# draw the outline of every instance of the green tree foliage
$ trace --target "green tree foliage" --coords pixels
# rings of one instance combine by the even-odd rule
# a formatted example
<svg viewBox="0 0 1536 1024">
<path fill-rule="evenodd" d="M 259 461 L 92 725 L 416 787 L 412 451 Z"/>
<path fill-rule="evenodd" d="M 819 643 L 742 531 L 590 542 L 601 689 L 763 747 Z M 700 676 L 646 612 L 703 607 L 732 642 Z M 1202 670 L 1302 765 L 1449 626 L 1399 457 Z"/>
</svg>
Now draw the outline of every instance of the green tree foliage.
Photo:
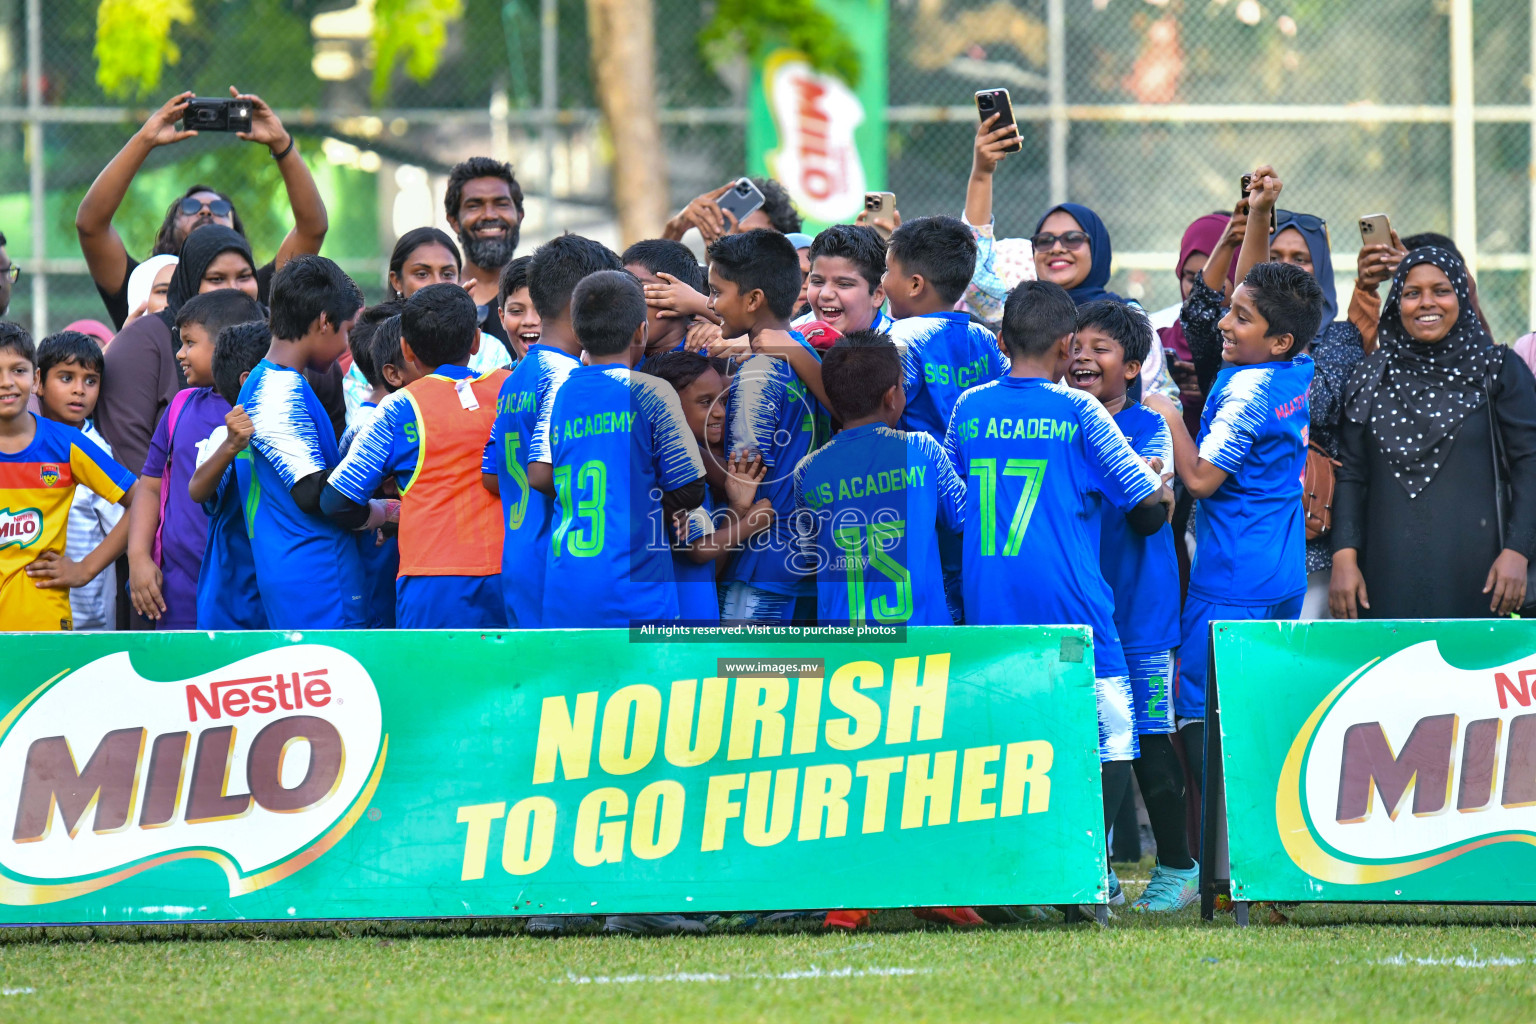
<svg viewBox="0 0 1536 1024">
<path fill-rule="evenodd" d="M 832 17 L 819 7 L 814 0 L 716 0 L 714 16 L 699 35 L 700 47 L 709 63 L 718 64 L 737 55 L 751 56 L 767 44 L 774 42 L 784 43 L 804 53 L 815 69 L 836 75 L 852 86 L 857 86 L 861 73 L 859 54 Z"/>
<path fill-rule="evenodd" d="M 464 0 L 377 0 L 374 10 L 375 23 L 373 37 L 376 56 L 371 93 L 375 102 L 382 101 L 389 89 L 391 75 L 397 63 L 403 62 L 406 72 L 418 82 L 425 82 L 436 72 L 442 51 L 447 41 L 448 26 L 464 17 Z"/>
<path fill-rule="evenodd" d="M 95 50 L 98 83 L 107 95 L 121 98 L 149 96 L 158 89 L 164 67 L 180 62 L 181 51 L 170 33 L 172 23 L 191 24 L 194 16 L 191 0 L 101 0 L 97 15 L 97 32 Z"/>
</svg>

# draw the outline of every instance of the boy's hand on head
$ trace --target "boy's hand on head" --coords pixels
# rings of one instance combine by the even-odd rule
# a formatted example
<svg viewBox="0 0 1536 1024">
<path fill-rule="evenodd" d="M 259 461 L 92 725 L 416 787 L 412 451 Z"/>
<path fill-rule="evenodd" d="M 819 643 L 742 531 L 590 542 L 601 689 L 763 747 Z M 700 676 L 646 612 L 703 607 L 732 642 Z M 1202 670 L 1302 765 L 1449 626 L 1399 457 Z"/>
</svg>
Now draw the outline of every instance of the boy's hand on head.
<svg viewBox="0 0 1536 1024">
<path fill-rule="evenodd" d="M 37 589 L 70 589 L 84 586 L 91 582 L 92 577 L 87 574 L 79 563 L 56 551 L 45 551 L 36 559 L 27 565 L 25 570 L 28 577 L 34 579 Z"/>
<path fill-rule="evenodd" d="M 658 310 L 658 318 L 679 318 L 710 315 L 707 298 L 695 289 L 665 272 L 659 272 L 655 275 L 662 280 L 664 284 L 647 284 L 643 286 L 647 306 Z"/>
<path fill-rule="evenodd" d="M 130 601 L 136 611 L 148 619 L 157 621 L 166 609 L 162 593 L 163 577 L 160 568 L 147 558 L 141 561 L 130 556 L 130 578 L 129 583 Z"/>
<path fill-rule="evenodd" d="M 756 451 L 744 451 L 730 458 L 727 463 L 727 471 L 724 489 L 729 507 L 739 515 L 744 515 L 753 503 L 759 486 L 766 474 L 767 467 Z"/>
<path fill-rule="evenodd" d="M 1282 189 L 1283 184 L 1274 170 L 1270 165 L 1262 165 L 1252 173 L 1251 186 L 1248 196 L 1250 209 L 1267 212 L 1274 209 Z"/>
<path fill-rule="evenodd" d="M 697 319 L 688 327 L 685 337 L 685 350 L 690 353 L 710 355 L 715 354 L 713 350 L 721 341 L 721 331 L 718 325 L 704 319 Z"/>
<path fill-rule="evenodd" d="M 242 405 L 235 405 L 225 416 L 226 434 L 225 444 L 230 452 L 239 453 L 247 448 L 254 433 L 253 423 Z"/>
<path fill-rule="evenodd" d="M 997 113 L 978 124 L 973 150 L 973 174 L 988 175 L 994 173 L 998 164 L 1011 153 L 1017 151 L 1010 148 L 1018 137 L 1018 129 L 1016 123 L 993 127 L 1002 115 Z"/>
</svg>

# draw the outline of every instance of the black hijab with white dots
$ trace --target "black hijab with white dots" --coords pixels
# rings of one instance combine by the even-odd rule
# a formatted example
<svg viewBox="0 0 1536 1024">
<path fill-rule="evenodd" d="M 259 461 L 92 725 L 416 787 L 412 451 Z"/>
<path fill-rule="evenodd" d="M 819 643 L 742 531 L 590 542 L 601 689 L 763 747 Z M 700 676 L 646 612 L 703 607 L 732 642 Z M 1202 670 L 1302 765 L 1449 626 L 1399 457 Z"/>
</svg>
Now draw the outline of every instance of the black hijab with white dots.
<svg viewBox="0 0 1536 1024">
<path fill-rule="evenodd" d="M 1483 404 L 1497 349 L 1472 308 L 1467 270 L 1461 260 L 1444 249 L 1429 247 L 1411 251 L 1401 262 L 1381 312 L 1379 334 L 1380 349 L 1356 368 L 1346 393 L 1345 418 L 1368 425 L 1378 447 L 1411 499 L 1418 497 L 1442 466 L 1462 422 Z M 1441 342 L 1425 344 L 1412 340 L 1401 320 L 1400 295 L 1411 268 L 1428 262 L 1445 272 L 1457 296 L 1459 312 L 1456 322 Z"/>
</svg>

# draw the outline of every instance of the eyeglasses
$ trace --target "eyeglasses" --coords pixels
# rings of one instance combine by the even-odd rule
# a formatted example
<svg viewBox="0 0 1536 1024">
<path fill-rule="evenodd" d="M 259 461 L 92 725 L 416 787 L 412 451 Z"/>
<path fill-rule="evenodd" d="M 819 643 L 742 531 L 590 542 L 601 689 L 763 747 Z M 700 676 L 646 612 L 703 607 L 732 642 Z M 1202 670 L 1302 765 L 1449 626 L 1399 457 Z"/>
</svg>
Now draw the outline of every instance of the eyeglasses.
<svg viewBox="0 0 1536 1024">
<path fill-rule="evenodd" d="M 1281 211 L 1279 218 L 1279 228 L 1294 226 L 1307 231 L 1326 231 L 1326 221 L 1318 216 L 1310 214 Z"/>
<path fill-rule="evenodd" d="M 0 267 L 0 274 L 9 278 L 10 282 L 14 283 L 19 280 L 22 268 L 18 265 L 14 263 L 4 267 Z"/>
<path fill-rule="evenodd" d="M 189 196 L 181 200 L 179 204 L 179 210 L 182 215 L 189 216 L 195 216 L 205 209 L 213 215 L 218 217 L 229 216 L 232 211 L 232 205 L 228 200 L 221 198 L 216 198 L 206 203 L 194 197 Z"/>
<path fill-rule="evenodd" d="M 1089 236 L 1081 231 L 1068 231 L 1059 235 L 1047 233 L 1041 233 L 1030 238 L 1035 252 L 1043 252 L 1052 250 L 1059 241 L 1064 248 L 1070 250 L 1080 250 L 1086 248 L 1089 243 Z"/>
</svg>

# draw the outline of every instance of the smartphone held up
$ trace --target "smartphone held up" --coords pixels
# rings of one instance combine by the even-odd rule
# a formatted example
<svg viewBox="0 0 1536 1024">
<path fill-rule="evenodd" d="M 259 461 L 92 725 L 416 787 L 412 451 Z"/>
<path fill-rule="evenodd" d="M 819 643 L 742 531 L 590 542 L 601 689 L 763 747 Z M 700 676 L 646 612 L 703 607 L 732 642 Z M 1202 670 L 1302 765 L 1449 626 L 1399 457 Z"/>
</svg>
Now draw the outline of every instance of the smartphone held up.
<svg viewBox="0 0 1536 1024">
<path fill-rule="evenodd" d="M 1240 186 L 1243 199 L 1247 200 L 1251 190 L 1252 178 L 1252 174 L 1243 174 L 1240 179 Z M 1270 216 L 1269 235 L 1274 235 L 1278 227 L 1276 211 L 1272 208 L 1270 212 Z"/>
<path fill-rule="evenodd" d="M 1008 89 L 999 88 L 978 91 L 974 94 L 980 121 L 985 122 L 995 114 L 1000 116 L 993 126 L 993 130 L 1016 124 Z M 1012 143 L 1004 148 L 1004 152 L 1018 152 L 1023 149 L 1022 139 L 1015 138 Z"/>
</svg>

